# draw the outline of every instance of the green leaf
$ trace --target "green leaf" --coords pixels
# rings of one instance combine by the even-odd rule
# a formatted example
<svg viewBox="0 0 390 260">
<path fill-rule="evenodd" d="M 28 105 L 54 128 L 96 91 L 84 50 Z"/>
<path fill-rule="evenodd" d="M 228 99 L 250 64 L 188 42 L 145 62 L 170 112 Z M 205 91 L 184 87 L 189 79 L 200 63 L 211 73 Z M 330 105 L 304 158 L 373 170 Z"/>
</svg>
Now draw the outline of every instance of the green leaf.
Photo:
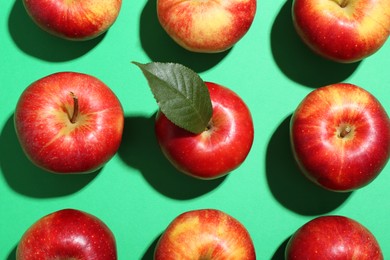
<svg viewBox="0 0 390 260">
<path fill-rule="evenodd" d="M 136 62 L 132 62 L 140 68 L 146 78 L 154 96 L 160 109 L 171 122 L 180 127 L 195 134 L 203 132 L 207 127 L 212 115 L 212 106 L 210 96 L 207 88 L 204 82 L 197 73 L 186 67 L 180 64 L 174 63 L 164 63 L 154 62 L 143 64 Z"/>
</svg>

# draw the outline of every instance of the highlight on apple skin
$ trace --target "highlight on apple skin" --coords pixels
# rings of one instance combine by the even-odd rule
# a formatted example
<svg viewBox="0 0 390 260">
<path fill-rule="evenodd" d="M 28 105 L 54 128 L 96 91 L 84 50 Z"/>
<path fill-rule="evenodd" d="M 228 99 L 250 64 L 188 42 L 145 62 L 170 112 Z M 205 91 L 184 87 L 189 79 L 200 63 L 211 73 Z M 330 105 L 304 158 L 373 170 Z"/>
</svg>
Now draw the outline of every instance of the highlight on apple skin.
<svg viewBox="0 0 390 260">
<path fill-rule="evenodd" d="M 117 254 L 116 241 L 113 233 L 104 222 L 92 214 L 79 210 L 67 208 L 53 212 L 39 219 L 28 228 L 22 236 L 16 250 L 16 260 L 43 260 L 50 259 L 99 260 L 117 260 Z"/>
<path fill-rule="evenodd" d="M 119 14 L 123 0 L 85 0 L 81 1 L 67 0 L 22 0 L 27 13 L 34 22 L 42 29 L 53 35 L 69 40 L 81 41 L 88 40 L 95 38 L 107 31 L 115 22 Z"/>
<path fill-rule="evenodd" d="M 337 83 L 316 89 L 307 95 L 297 107 L 291 119 L 290 132 L 291 142 L 294 156 L 300 168 L 306 177 L 323 188 L 334 191 L 343 192 L 352 191 L 364 187 L 373 181 L 380 173 L 388 162 L 390 154 L 390 122 L 389 117 L 384 108 L 374 96 L 364 89 L 355 85 L 347 83 Z"/>
<path fill-rule="evenodd" d="M 254 245 L 249 233 L 245 226 L 236 219 L 222 211 L 214 209 L 199 209 L 185 212 L 176 217 L 168 226 L 160 238 L 156 246 L 154 254 L 154 260 L 174 260 L 179 259 L 183 260 L 200 259 L 220 259 L 243 260 L 256 260 L 256 255 Z"/>
<path fill-rule="evenodd" d="M 170 162 L 174 166 L 181 172 L 193 177 L 206 180 L 215 179 L 224 176 L 238 167 L 243 163 L 250 151 L 253 143 L 254 135 L 254 127 L 250 111 L 242 99 L 233 91 L 221 85 L 210 82 L 204 82 L 209 91 L 212 104 L 212 116 L 209 125 L 204 131 L 199 134 L 195 134 L 177 126 L 173 123 L 161 112 L 158 113 L 155 124 L 155 130 L 156 136 L 163 153 Z"/>
<path fill-rule="evenodd" d="M 285 249 L 285 260 L 302 259 L 314 259 L 318 260 L 339 259 L 379 260 L 384 259 L 379 243 L 374 236 L 368 229 L 358 222 L 348 217 L 334 215 L 332 216 L 321 216 L 311 220 L 300 227 L 292 236 L 289 240 Z"/>
<path fill-rule="evenodd" d="M 351 63 L 360 61 L 372 55 L 376 52 L 384 45 L 390 34 L 390 1 L 386 0 L 313 0 L 293 0 L 292 15 L 293 23 L 298 34 L 306 45 L 316 53 L 330 60 L 342 63 Z"/>
<path fill-rule="evenodd" d="M 34 82 L 25 89 L 21 95 L 16 106 L 14 117 L 15 131 L 21 146 L 27 157 L 37 166 L 49 172 L 62 174 L 85 173 L 93 172 L 99 169 L 115 155 L 121 143 L 124 121 L 124 113 L 120 102 L 116 95 L 105 83 L 93 76 L 76 72 L 59 72 L 44 77 Z"/>
<path fill-rule="evenodd" d="M 205 0 L 201 1 L 197 0 L 181 1 L 183 0 L 157 0 L 157 13 L 158 19 L 162 27 L 175 42 L 184 48 L 192 52 L 211 53 L 222 52 L 229 49 L 239 41 L 249 30 L 253 22 L 256 12 L 257 0 L 223 0 L 219 1 Z"/>
</svg>

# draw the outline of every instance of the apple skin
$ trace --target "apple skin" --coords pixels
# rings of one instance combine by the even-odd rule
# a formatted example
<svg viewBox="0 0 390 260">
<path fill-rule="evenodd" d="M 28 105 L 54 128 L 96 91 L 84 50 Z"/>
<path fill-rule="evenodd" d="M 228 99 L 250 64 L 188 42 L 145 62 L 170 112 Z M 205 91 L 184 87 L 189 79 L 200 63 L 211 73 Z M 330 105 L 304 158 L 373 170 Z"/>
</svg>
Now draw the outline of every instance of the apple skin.
<svg viewBox="0 0 390 260">
<path fill-rule="evenodd" d="M 87 173 L 96 171 L 115 155 L 121 143 L 124 121 L 124 114 L 120 101 L 108 86 L 98 79 L 90 75 L 74 72 L 58 72 L 42 78 L 34 82 L 24 90 L 20 97 L 15 110 L 14 121 L 17 136 L 26 155 L 33 163 L 49 172 L 65 174 L 76 173 Z M 78 115 L 74 123 L 69 121 L 74 109 L 74 101 L 71 92 L 78 97 Z"/>
<path fill-rule="evenodd" d="M 383 46 L 390 33 L 390 1 L 385 0 L 293 0 L 292 15 L 293 23 L 298 34 L 307 45 L 316 53 L 326 58 L 337 62 L 346 63 L 350 63 L 359 61 L 373 54 Z"/>
<path fill-rule="evenodd" d="M 171 260 L 180 259 L 184 260 L 199 259 L 205 259 L 256 260 L 255 248 L 249 233 L 245 227 L 236 219 L 224 212 L 214 209 L 198 209 L 183 213 L 175 218 L 166 229 L 160 238 L 155 248 L 154 257 L 155 260 Z"/>
<path fill-rule="evenodd" d="M 318 260 L 339 259 L 379 260 L 384 260 L 382 252 L 378 242 L 372 233 L 365 227 L 353 219 L 342 216 L 320 216 L 308 222 L 298 229 L 289 240 L 285 250 L 285 260 L 300 259 L 314 259 Z"/>
<path fill-rule="evenodd" d="M 254 137 L 254 129 L 251 114 L 248 108 L 242 99 L 235 93 L 231 90 L 221 85 L 209 82 L 205 82 L 210 94 L 213 111 L 211 120 L 207 129 L 199 134 L 193 134 L 175 125 L 160 111 L 156 115 L 155 130 L 156 136 L 163 153 L 170 162 L 175 167 L 180 171 L 190 176 L 201 179 L 215 179 L 223 176 L 235 169 L 245 160 L 252 146 Z"/>
<path fill-rule="evenodd" d="M 229 0 L 215 1 L 205 0 L 201 1 L 197 0 L 189 0 L 185 1 L 179 0 L 157 0 L 157 14 L 159 22 L 163 28 L 174 41 L 184 48 L 192 52 L 209 53 L 215 53 L 224 51 L 230 48 L 240 40 L 247 32 L 251 26 L 255 16 L 256 10 L 256 0 Z"/>
<path fill-rule="evenodd" d="M 28 14 L 37 25 L 44 30 L 58 37 L 70 40 L 87 40 L 95 38 L 107 31 L 115 22 L 119 14 L 121 8 L 122 0 L 85 0 L 81 1 L 69 0 L 23 0 L 24 6 Z"/>
<path fill-rule="evenodd" d="M 117 253 L 115 237 L 107 225 L 95 216 L 79 210 L 73 209 L 63 209 L 44 216 L 28 228 L 21 238 L 16 251 L 16 260 L 35 260 L 58 259 L 69 259 L 80 260 L 84 259 L 93 260 L 117 260 Z"/>
<path fill-rule="evenodd" d="M 389 159 L 390 151 L 390 120 L 385 110 L 376 98 L 363 88 L 347 83 L 337 83 L 316 89 L 307 95 L 296 109 L 291 119 L 290 134 L 293 151 L 295 158 L 303 172 L 310 180 L 326 189 L 343 192 L 356 190 L 370 183 L 383 169 Z M 342 132 L 349 128 L 350 132 L 342 136 Z"/>
</svg>

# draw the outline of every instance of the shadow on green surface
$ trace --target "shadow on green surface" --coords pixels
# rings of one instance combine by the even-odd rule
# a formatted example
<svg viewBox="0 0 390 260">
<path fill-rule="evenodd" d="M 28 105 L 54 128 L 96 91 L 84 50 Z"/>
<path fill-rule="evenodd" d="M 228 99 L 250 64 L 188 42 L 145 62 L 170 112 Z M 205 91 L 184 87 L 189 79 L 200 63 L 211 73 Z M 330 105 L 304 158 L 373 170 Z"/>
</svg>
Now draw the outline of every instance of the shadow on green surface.
<svg viewBox="0 0 390 260">
<path fill-rule="evenodd" d="M 55 62 L 59 62 L 71 60 L 79 57 L 85 54 L 96 46 L 104 38 L 105 34 L 103 34 L 97 38 L 86 41 L 72 41 L 59 38 L 48 33 L 38 27 L 28 15 L 21 0 L 16 0 L 10 14 L 8 21 L 8 30 L 14 42 L 19 48 L 21 50 L 27 54 L 40 59 Z"/>
<path fill-rule="evenodd" d="M 271 259 L 272 260 L 284 260 L 285 258 L 285 250 L 288 242 L 291 236 L 289 237 L 283 241 L 283 242 L 277 249 Z"/>
<path fill-rule="evenodd" d="M 15 245 L 12 250 L 9 254 L 6 260 L 14 260 L 16 259 L 16 255 L 17 245 Z"/>
<path fill-rule="evenodd" d="M 161 234 L 155 238 L 155 239 L 150 245 L 147 249 L 145 253 L 141 259 L 144 260 L 150 260 L 154 259 L 154 252 L 158 242 L 162 234 Z"/>
<path fill-rule="evenodd" d="M 316 54 L 307 46 L 303 42 L 299 37 L 294 28 L 291 15 L 292 0 L 287 0 L 277 16 L 272 27 L 270 39 L 273 57 L 280 70 L 290 79 L 305 86 L 315 88 L 331 84 L 345 81 L 348 77 L 352 75 L 361 62 L 359 62 L 348 64 L 339 63 L 325 59 Z"/>
<path fill-rule="evenodd" d="M 13 116 L 12 114 L 5 124 L 0 135 L 0 168 L 8 185 L 15 191 L 26 196 L 41 198 L 63 196 L 71 194 L 81 189 L 94 179 L 100 170 L 89 174 L 65 175 L 52 174 L 39 168 L 29 161 L 22 149 L 17 138 L 14 128 Z"/>
<path fill-rule="evenodd" d="M 301 172 L 293 156 L 289 133 L 289 128 L 291 116 L 289 116 L 281 123 L 271 138 L 268 145 L 266 157 L 266 173 L 268 184 L 273 195 L 283 206 L 301 215 L 314 215 L 325 214 L 334 210 L 347 200 L 351 192 L 342 193 L 325 190 L 308 180 Z"/>
<path fill-rule="evenodd" d="M 143 49 L 152 61 L 161 62 L 173 62 L 182 64 L 190 68 L 199 73 L 200 72 L 208 70 L 217 64 L 229 53 L 231 49 L 220 53 L 195 53 L 186 50 L 174 42 L 161 26 L 158 20 L 157 13 L 156 0 L 148 0 L 142 12 L 140 19 L 140 38 Z"/>
<path fill-rule="evenodd" d="M 140 116 L 138 117 L 126 117 L 125 120 L 124 132 L 121 145 L 118 152 L 121 159 L 130 166 L 139 170 L 150 185 L 156 190 L 162 194 L 171 198 L 184 200 L 191 199 L 209 192 L 214 189 L 222 183 L 225 177 L 219 178 L 215 180 L 199 180 L 181 173 L 174 168 L 165 157 L 161 151 L 155 136 L 154 127 L 155 115 L 149 118 Z"/>
</svg>

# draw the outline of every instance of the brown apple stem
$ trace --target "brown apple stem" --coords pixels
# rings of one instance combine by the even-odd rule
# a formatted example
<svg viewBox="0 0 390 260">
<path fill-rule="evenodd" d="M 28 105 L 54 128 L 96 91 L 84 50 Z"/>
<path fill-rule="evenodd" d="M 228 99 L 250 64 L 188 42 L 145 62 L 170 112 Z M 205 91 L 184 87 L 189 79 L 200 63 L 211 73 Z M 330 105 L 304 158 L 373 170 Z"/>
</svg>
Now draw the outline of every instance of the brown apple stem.
<svg viewBox="0 0 390 260">
<path fill-rule="evenodd" d="M 344 127 L 343 127 L 339 134 L 340 138 L 343 138 L 347 136 L 351 131 L 352 130 L 350 126 L 346 126 Z"/>
<path fill-rule="evenodd" d="M 347 6 L 348 2 L 348 0 L 341 0 L 339 5 L 341 5 L 339 6 L 343 8 Z"/>
<path fill-rule="evenodd" d="M 73 92 L 70 92 L 71 97 L 72 95 L 73 101 L 73 113 L 70 119 L 70 121 L 73 125 L 75 123 L 78 116 L 79 111 L 79 107 L 78 98 Z"/>
</svg>

